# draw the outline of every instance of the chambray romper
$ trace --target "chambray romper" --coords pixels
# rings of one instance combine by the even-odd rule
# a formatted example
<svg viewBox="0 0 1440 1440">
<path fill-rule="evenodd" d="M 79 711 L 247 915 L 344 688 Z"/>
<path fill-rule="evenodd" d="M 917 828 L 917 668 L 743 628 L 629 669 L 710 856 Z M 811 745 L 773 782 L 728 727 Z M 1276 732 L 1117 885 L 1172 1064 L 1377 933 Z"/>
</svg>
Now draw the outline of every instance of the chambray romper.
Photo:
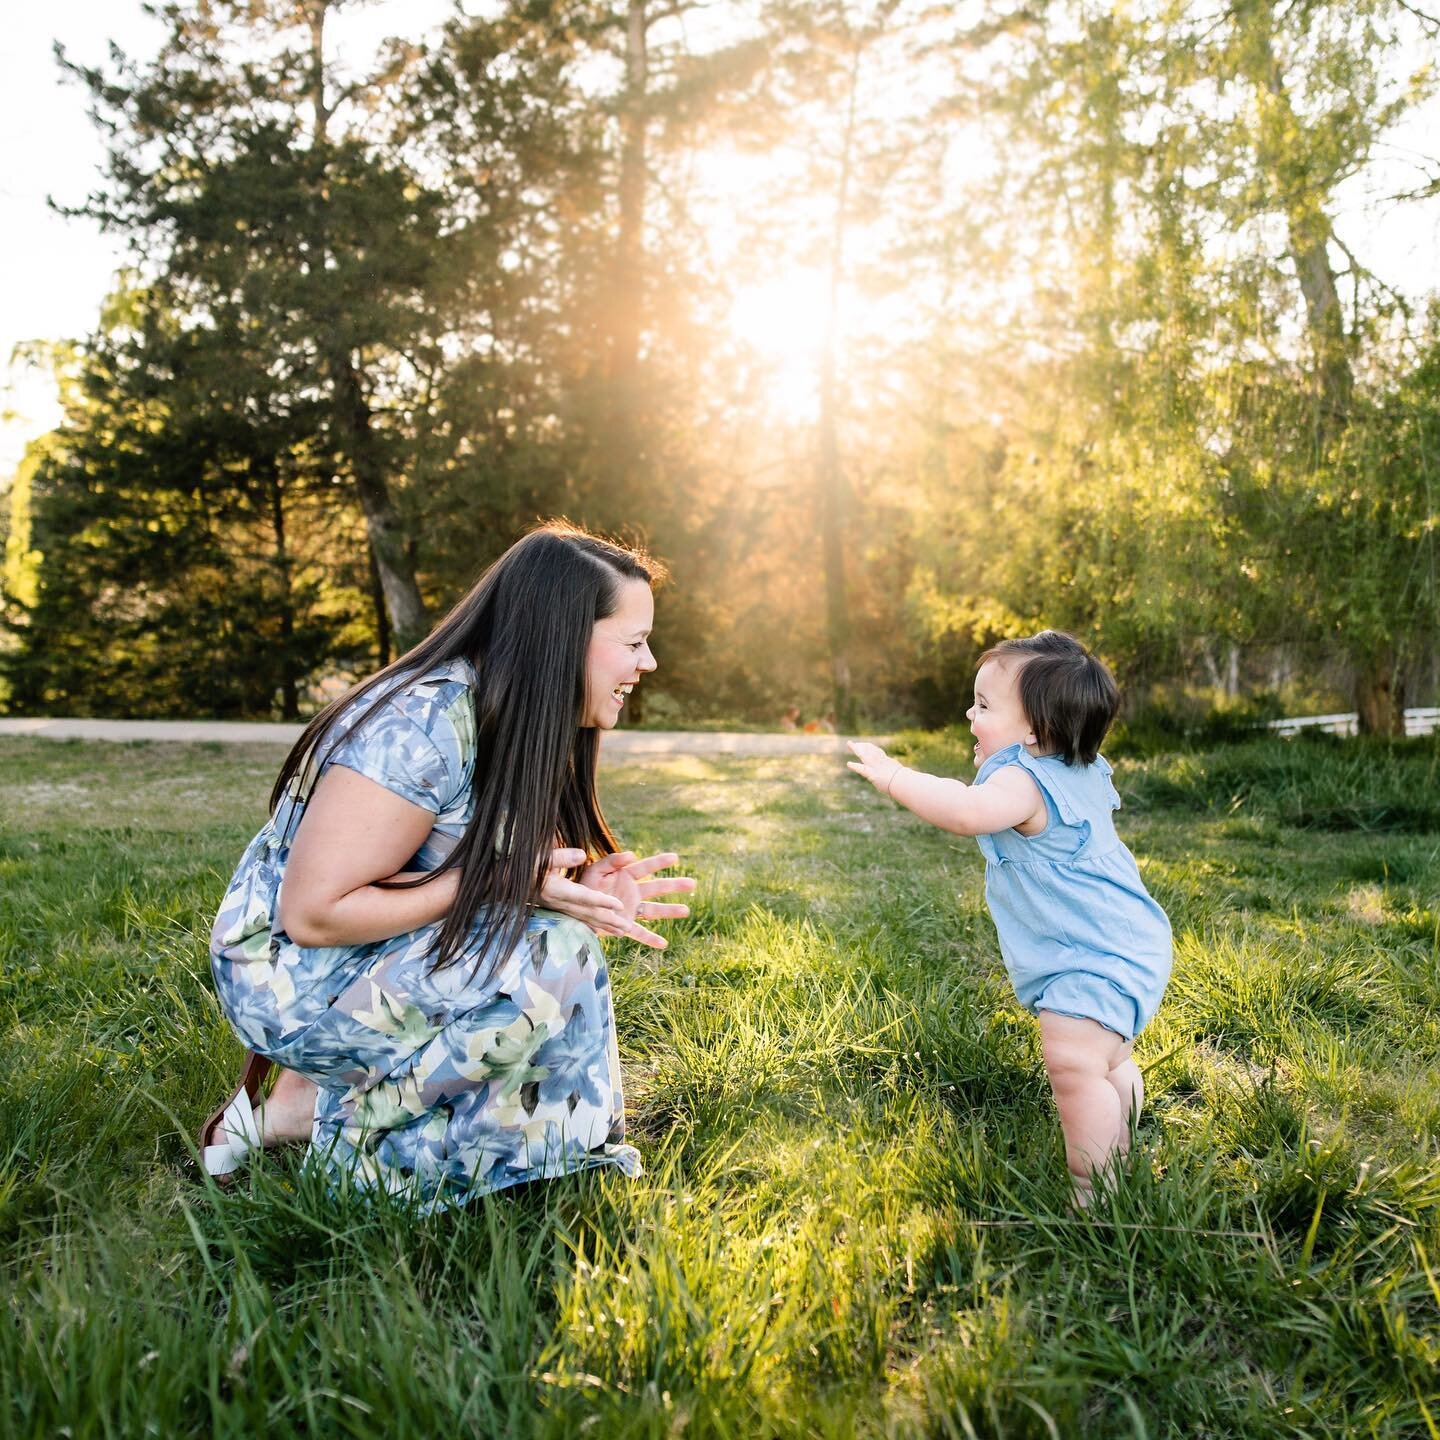
<svg viewBox="0 0 1440 1440">
<path fill-rule="evenodd" d="M 976 837 L 986 861 L 986 898 L 998 932 L 1002 954 L 1017 996 L 1031 1013 L 1042 1010 L 1094 1020 L 1128 1040 L 1133 1039 L 1157 1011 L 1172 968 L 1172 933 L 1166 914 L 1146 891 L 1133 856 L 1116 835 L 1112 815 L 1121 802 L 1111 782 L 1112 767 L 1100 756 L 1090 765 L 1067 765 L 1060 756 L 1034 757 L 1017 743 L 985 759 L 974 782 L 982 785 L 1005 766 L 1020 766 L 1034 779 L 1045 800 L 1049 823 L 1039 834 L 1027 838 L 1014 829 Z"/>
<path fill-rule="evenodd" d="M 246 1046 L 309 1078 L 319 1086 L 311 1145 L 333 1169 L 349 1171 L 361 1184 L 414 1195 L 427 1210 L 451 1207 L 483 1192 L 599 1164 L 639 1173 L 639 1153 L 624 1143 L 623 1095 L 607 966 L 596 935 L 581 922 L 547 911 L 534 912 L 513 952 L 474 964 L 474 952 L 442 970 L 432 970 L 439 923 L 378 942 L 328 947 L 299 946 L 277 924 L 278 904 L 293 836 L 317 777 L 328 765 L 345 765 L 435 815 L 434 828 L 404 870 L 434 870 L 462 836 L 473 809 L 471 784 L 476 758 L 472 667 L 461 659 L 411 680 L 360 724 L 375 696 L 368 695 L 337 720 L 320 763 L 310 762 L 245 853 L 227 889 L 211 934 L 212 970 L 222 1011 Z"/>
</svg>

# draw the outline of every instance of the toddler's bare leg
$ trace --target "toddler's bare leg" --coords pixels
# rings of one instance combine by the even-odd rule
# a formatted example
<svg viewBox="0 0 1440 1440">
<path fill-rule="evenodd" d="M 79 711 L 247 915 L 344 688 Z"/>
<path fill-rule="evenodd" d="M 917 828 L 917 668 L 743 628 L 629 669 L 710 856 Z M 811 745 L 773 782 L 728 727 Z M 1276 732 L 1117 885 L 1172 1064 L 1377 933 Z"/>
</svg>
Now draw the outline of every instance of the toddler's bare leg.
<svg viewBox="0 0 1440 1440">
<path fill-rule="evenodd" d="M 1110 1076 L 1118 1067 L 1123 1073 L 1129 1043 L 1097 1022 L 1041 1010 L 1039 1014 L 1044 1060 L 1056 1101 L 1065 1141 L 1067 1162 L 1075 1187 L 1077 1200 L 1083 1207 L 1091 1197 L 1094 1173 L 1106 1170 L 1128 1137 L 1128 1116 L 1122 1108 L 1121 1092 Z"/>
<path fill-rule="evenodd" d="M 1128 1153 L 1133 1128 L 1138 1122 L 1144 1101 L 1144 1084 L 1142 1075 L 1131 1054 L 1131 1043 L 1127 1042 L 1123 1048 L 1123 1056 L 1106 1077 L 1119 1096 L 1124 1130 L 1121 1137 L 1120 1148 L 1122 1154 Z"/>
</svg>

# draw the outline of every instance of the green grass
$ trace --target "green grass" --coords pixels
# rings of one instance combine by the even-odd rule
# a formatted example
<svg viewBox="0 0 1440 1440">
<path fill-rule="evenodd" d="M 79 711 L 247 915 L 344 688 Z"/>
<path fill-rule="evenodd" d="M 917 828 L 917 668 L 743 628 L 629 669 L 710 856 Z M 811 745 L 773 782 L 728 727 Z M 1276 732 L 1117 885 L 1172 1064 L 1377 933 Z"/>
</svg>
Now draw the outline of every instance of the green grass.
<svg viewBox="0 0 1440 1440">
<path fill-rule="evenodd" d="M 197 1180 L 185 1137 L 224 1092 L 239 1053 L 209 990 L 205 932 L 229 871 L 260 819 L 276 749 L 0 742 L 0 1054 L 1 1386 L 5 1435 L 695 1436 L 1428 1436 L 1440 1420 L 1440 852 L 1435 747 L 1254 744 L 1121 766 L 1124 832 L 1177 931 L 1176 980 L 1137 1049 L 1152 1095 L 1132 1166 L 1092 1220 L 1074 1218 L 1033 1025 L 1011 999 L 983 901 L 976 846 L 913 822 L 825 759 L 645 762 L 607 776 L 608 812 L 632 846 L 678 848 L 701 883 L 694 913 L 663 956 L 622 947 L 612 955 L 631 1128 L 648 1166 L 641 1182 L 597 1172 L 488 1198 L 455 1216 L 420 1219 L 387 1201 L 331 1194 L 294 1157 L 268 1160 L 226 1195 Z M 951 740 L 907 738 L 914 760 L 964 775 L 967 752 Z"/>
</svg>

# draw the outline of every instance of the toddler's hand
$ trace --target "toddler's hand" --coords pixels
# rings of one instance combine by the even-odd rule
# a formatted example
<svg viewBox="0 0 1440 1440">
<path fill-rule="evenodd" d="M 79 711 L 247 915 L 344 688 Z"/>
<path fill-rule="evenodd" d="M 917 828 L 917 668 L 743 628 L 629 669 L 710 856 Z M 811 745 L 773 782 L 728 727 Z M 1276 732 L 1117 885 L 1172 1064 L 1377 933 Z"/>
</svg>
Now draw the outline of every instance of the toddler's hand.
<svg viewBox="0 0 1440 1440">
<path fill-rule="evenodd" d="M 881 747 L 869 742 L 851 741 L 847 746 L 858 759 L 847 762 L 848 768 L 870 782 L 879 790 L 887 794 L 898 771 L 904 767 L 885 752 Z"/>
</svg>

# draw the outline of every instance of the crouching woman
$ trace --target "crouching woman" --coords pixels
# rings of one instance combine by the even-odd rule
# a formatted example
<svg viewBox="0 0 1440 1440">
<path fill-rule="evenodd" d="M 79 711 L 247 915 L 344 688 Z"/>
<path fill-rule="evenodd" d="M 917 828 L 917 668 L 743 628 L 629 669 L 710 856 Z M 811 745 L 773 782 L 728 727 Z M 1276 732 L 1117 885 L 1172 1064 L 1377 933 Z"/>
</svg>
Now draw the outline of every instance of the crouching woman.
<svg viewBox="0 0 1440 1440">
<path fill-rule="evenodd" d="M 201 1132 L 205 1169 L 224 1177 L 266 1144 L 306 1138 L 327 1164 L 368 1186 L 409 1193 L 431 1210 L 510 1185 L 603 1164 L 638 1173 L 638 1153 L 624 1142 L 624 1111 L 609 974 L 597 934 L 624 935 L 658 948 L 666 942 L 643 923 L 689 913 L 654 896 L 693 889 L 693 880 L 653 878 L 678 858 L 625 853 L 607 825 L 595 790 L 600 732 L 615 725 L 630 689 L 657 664 L 649 648 L 654 566 L 639 554 L 562 524 L 545 525 L 513 544 L 424 641 L 312 720 L 284 764 L 271 797 L 272 816 L 244 853 L 212 929 L 212 969 L 222 1010 L 249 1051 L 239 1086 Z M 270 1069 L 279 1068 L 273 1088 L 261 1099 Z"/>
</svg>

